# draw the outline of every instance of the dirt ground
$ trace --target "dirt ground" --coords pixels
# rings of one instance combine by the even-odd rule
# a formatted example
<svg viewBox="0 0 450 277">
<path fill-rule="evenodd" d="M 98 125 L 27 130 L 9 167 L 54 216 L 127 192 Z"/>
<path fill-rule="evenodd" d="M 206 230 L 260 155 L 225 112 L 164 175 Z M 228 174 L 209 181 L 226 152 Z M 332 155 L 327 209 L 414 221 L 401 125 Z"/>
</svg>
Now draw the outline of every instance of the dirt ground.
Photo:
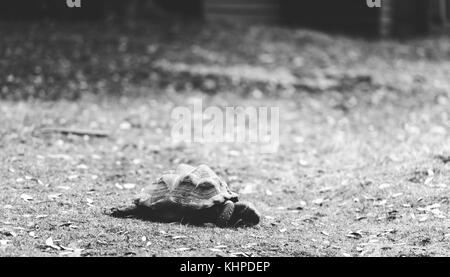
<svg viewBox="0 0 450 277">
<path fill-rule="evenodd" d="M 149 26 L 142 24 L 127 27 L 41 24 L 33 27 L 0 25 L 0 178 L 0 256 L 448 256 L 450 252 L 450 77 L 450 37 L 423 38 L 404 41 L 372 41 L 300 30 L 258 26 L 245 28 L 221 25 L 204 27 L 193 25 L 173 24 L 165 26 Z M 237 229 L 221 229 L 210 225 L 194 226 L 148 222 L 136 219 L 118 219 L 102 214 L 103 209 L 130 203 L 140 190 L 161 174 L 182 162 L 195 165 L 206 163 L 227 180 L 232 190 L 238 192 L 242 200 L 252 202 L 263 214 L 261 224 L 253 228 Z M 260 154 L 252 144 L 178 144 L 171 141 L 170 111 L 175 107 L 188 105 L 197 97 L 202 97 L 205 105 L 271 107 L 280 107 L 280 147 L 275 154 Z M 108 138 L 85 137 L 42 132 L 41 128 L 56 126 L 106 130 L 111 134 Z"/>
</svg>

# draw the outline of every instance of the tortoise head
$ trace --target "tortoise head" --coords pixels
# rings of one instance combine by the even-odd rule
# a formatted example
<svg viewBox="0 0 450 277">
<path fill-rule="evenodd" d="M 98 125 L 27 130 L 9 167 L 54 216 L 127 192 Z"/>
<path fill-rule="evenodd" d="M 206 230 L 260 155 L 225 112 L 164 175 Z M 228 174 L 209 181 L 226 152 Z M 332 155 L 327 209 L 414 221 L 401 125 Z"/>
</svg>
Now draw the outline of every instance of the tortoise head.
<svg viewBox="0 0 450 277">
<path fill-rule="evenodd" d="M 240 227 L 248 227 L 256 225 L 260 222 L 260 214 L 252 204 L 243 202 L 236 202 L 238 203 L 234 203 L 234 210 L 230 220 L 230 224 L 231 226 Z"/>
</svg>

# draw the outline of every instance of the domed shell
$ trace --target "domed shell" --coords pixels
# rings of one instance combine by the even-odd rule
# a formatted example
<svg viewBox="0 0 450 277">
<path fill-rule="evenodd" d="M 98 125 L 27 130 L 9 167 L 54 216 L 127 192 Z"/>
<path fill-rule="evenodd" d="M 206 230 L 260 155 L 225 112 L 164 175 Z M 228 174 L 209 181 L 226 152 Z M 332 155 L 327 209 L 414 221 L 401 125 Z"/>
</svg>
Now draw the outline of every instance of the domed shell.
<svg viewBox="0 0 450 277">
<path fill-rule="evenodd" d="M 139 199 L 135 200 L 135 204 L 139 206 L 145 206 L 154 209 L 161 209 L 172 206 L 195 210 L 204 209 L 223 203 L 228 200 L 237 202 L 238 198 L 237 194 L 231 191 L 226 183 L 220 177 L 216 175 L 214 171 L 206 165 L 201 165 L 197 167 L 193 167 L 185 164 L 181 164 L 177 168 L 175 172 L 162 175 L 156 182 L 150 185 L 143 190 L 143 195 Z"/>
</svg>

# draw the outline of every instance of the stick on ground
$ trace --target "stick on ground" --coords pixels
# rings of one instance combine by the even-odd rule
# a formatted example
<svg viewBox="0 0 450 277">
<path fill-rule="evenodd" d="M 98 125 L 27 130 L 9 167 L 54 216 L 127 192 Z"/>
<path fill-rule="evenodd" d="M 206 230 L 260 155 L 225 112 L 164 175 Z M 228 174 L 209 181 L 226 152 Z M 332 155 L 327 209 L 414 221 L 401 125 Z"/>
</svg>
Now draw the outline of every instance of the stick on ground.
<svg viewBox="0 0 450 277">
<path fill-rule="evenodd" d="M 107 137 L 110 135 L 109 132 L 102 130 L 97 130 L 77 129 L 73 128 L 53 127 L 47 127 L 49 128 L 44 128 L 40 130 L 44 133 L 58 133 L 66 135 L 73 134 L 71 135 L 86 136 L 84 135 L 95 137 Z"/>
</svg>

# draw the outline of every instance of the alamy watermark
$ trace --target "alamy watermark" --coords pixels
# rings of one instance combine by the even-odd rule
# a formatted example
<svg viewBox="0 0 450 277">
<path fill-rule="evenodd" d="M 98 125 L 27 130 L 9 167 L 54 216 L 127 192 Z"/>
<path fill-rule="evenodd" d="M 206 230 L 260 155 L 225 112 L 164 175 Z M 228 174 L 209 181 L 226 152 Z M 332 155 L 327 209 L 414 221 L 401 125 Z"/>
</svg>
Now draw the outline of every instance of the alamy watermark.
<svg viewBox="0 0 450 277">
<path fill-rule="evenodd" d="M 248 143 L 256 145 L 261 153 L 274 153 L 278 150 L 279 144 L 279 107 L 258 107 L 250 106 L 226 107 L 210 106 L 204 109 L 202 99 L 195 99 L 190 107 L 186 106 L 181 106 L 175 107 L 172 111 L 171 116 L 173 123 L 171 130 L 171 138 L 174 143 L 184 142 L 187 143 Z"/>
<path fill-rule="evenodd" d="M 382 0 L 366 0 L 366 3 L 369 8 L 375 8 L 373 7 L 381 8 L 382 4 Z M 69 8 L 73 8 L 75 7 L 80 8 L 81 6 L 81 0 L 66 0 L 66 3 Z"/>
<path fill-rule="evenodd" d="M 66 0 L 66 3 L 67 7 L 72 8 L 77 7 L 75 8 L 80 8 L 81 6 L 81 0 Z"/>
<path fill-rule="evenodd" d="M 381 8 L 382 6 L 382 0 L 366 0 L 366 3 L 369 8 Z"/>
</svg>

